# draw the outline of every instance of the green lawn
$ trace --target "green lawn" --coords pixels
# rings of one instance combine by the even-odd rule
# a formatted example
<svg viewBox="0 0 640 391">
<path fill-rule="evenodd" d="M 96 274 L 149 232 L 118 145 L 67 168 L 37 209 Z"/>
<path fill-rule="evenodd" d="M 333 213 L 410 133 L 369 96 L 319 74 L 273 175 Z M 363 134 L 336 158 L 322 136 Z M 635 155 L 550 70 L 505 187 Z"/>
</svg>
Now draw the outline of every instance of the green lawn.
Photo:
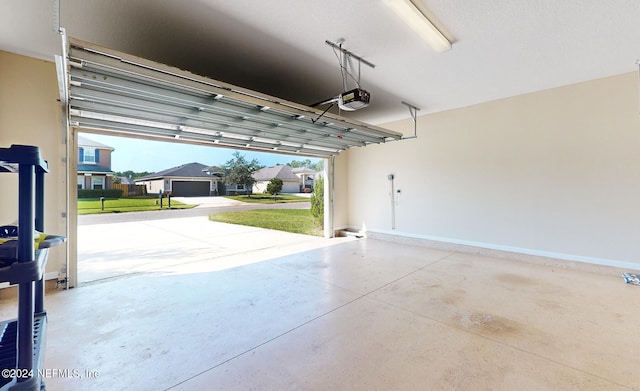
<svg viewBox="0 0 640 391">
<path fill-rule="evenodd" d="M 130 198 L 106 198 L 104 204 L 104 211 L 102 210 L 100 199 L 78 199 L 78 215 L 105 213 L 116 213 L 138 211 L 147 211 L 160 210 L 159 199 L 156 197 L 134 197 Z M 184 209 L 193 207 L 196 205 L 189 205 L 173 200 L 171 202 L 171 209 Z M 168 209 L 168 200 L 164 197 L 162 208 L 163 210 Z"/>
<path fill-rule="evenodd" d="M 234 212 L 224 212 L 209 215 L 209 220 L 219 222 L 234 224 L 251 226 L 317 236 L 323 236 L 323 230 L 321 226 L 316 223 L 309 209 L 259 209 Z"/>
<path fill-rule="evenodd" d="M 229 196 L 224 196 L 227 198 L 243 202 L 251 203 L 270 204 L 278 203 L 301 202 L 309 202 L 310 198 L 303 197 L 286 194 L 280 194 L 275 197 L 271 195 L 267 194 L 252 194 L 249 198 L 245 195 Z"/>
</svg>

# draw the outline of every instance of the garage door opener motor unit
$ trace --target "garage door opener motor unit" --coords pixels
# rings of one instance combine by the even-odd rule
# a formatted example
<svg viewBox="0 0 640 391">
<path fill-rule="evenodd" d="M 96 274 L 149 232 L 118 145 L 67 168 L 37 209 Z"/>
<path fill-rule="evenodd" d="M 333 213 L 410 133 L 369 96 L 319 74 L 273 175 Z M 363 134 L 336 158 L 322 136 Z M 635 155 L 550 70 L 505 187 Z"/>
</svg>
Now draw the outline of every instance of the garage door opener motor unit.
<svg viewBox="0 0 640 391">
<path fill-rule="evenodd" d="M 360 87 L 360 65 L 364 64 L 372 68 L 376 66 L 342 47 L 344 40 L 340 40 L 336 43 L 326 40 L 326 44 L 332 47 L 339 60 L 343 83 L 343 92 L 337 96 L 311 105 L 313 107 L 329 104 L 331 105 L 324 111 L 323 115 L 336 103 L 341 110 L 348 111 L 355 111 L 366 107 L 370 104 L 371 94 Z M 348 90 L 347 81 L 350 77 L 355 82 L 356 88 Z M 357 71 L 353 62 L 354 58 L 357 63 Z"/>
<path fill-rule="evenodd" d="M 370 99 L 370 94 L 368 91 L 358 88 L 342 93 L 339 97 L 338 101 L 338 105 L 342 110 L 351 111 L 357 110 L 365 107 L 369 105 Z"/>
</svg>

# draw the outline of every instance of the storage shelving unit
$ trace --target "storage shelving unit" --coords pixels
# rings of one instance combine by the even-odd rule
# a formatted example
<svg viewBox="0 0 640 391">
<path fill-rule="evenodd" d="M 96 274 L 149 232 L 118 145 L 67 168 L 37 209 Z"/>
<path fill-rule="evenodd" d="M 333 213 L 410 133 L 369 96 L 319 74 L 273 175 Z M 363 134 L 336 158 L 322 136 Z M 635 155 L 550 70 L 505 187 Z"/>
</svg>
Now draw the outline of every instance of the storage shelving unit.
<svg viewBox="0 0 640 391">
<path fill-rule="evenodd" d="M 44 390 L 45 386 L 40 374 L 44 358 L 44 343 L 46 332 L 46 312 L 44 308 L 44 274 L 49 248 L 65 242 L 65 238 L 61 236 L 36 234 L 35 231 L 44 232 L 44 176 L 48 171 L 48 164 L 41 158 L 39 147 L 22 145 L 12 145 L 8 148 L 0 148 L 0 173 L 18 173 L 18 225 L 15 229 L 16 239 L 11 242 L 16 247 L 5 246 L 0 253 L 0 281 L 18 285 L 18 318 L 0 322 L 0 369 L 4 370 L 0 376 L 0 391 Z M 5 376 L 8 372 L 13 376 Z M 13 232 L 8 233 L 13 237 Z"/>
</svg>

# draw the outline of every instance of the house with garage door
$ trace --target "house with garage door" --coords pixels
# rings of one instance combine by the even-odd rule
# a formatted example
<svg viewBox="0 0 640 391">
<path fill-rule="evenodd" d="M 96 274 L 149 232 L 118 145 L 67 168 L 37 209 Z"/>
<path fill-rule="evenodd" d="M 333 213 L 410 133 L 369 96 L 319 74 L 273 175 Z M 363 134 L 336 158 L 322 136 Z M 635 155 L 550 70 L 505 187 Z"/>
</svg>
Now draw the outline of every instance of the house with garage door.
<svg viewBox="0 0 640 391">
<path fill-rule="evenodd" d="M 298 167 L 296 168 L 292 168 L 292 172 L 299 178 L 300 186 L 300 193 L 308 193 L 313 191 L 314 182 L 316 177 L 319 177 L 320 173 L 307 167 Z"/>
<path fill-rule="evenodd" d="M 262 193 L 266 192 L 269 182 L 274 178 L 280 178 L 283 182 L 282 193 L 296 193 L 300 192 L 300 179 L 293 171 L 291 167 L 283 165 L 275 165 L 277 166 L 261 168 L 253 173 L 253 177 L 255 180 L 253 187 L 253 193 Z"/>
<path fill-rule="evenodd" d="M 114 173 L 111 169 L 111 154 L 115 149 L 111 147 L 80 135 L 77 138 L 78 141 L 77 184 L 78 189 L 107 189 L 111 188 Z"/>
<path fill-rule="evenodd" d="M 208 196 L 220 194 L 223 190 L 222 180 L 223 176 L 222 169 L 194 162 L 171 168 L 139 178 L 134 182 L 138 185 L 146 185 L 147 193 L 152 194 L 164 193 L 174 196 Z"/>
</svg>

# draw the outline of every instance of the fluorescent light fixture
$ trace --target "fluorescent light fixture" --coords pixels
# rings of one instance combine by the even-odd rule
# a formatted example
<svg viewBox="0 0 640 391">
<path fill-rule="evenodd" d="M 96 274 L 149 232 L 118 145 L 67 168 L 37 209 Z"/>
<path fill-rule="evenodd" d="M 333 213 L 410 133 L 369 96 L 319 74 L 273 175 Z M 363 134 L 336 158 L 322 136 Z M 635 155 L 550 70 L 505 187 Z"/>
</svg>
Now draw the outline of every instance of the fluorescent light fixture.
<svg viewBox="0 0 640 391">
<path fill-rule="evenodd" d="M 452 44 L 410 0 L 386 0 L 385 3 L 391 8 L 420 36 L 437 52 L 443 52 L 451 49 Z"/>
</svg>

